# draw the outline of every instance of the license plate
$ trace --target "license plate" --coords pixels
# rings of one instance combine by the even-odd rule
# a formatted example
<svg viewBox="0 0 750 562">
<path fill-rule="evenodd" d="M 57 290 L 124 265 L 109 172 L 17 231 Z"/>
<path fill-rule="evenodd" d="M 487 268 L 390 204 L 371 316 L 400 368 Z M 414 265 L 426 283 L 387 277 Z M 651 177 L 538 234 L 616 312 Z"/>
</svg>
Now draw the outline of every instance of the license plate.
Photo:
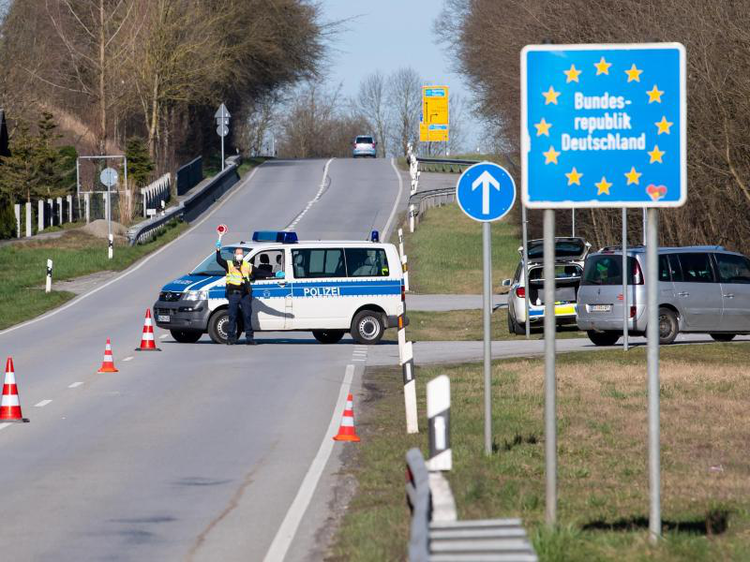
<svg viewBox="0 0 750 562">
<path fill-rule="evenodd" d="M 170 316 L 168 315 L 158 315 L 157 318 L 158 321 L 161 322 L 169 323 L 170 321 Z"/>
<path fill-rule="evenodd" d="M 599 304 L 601 305 L 591 305 L 591 311 L 594 312 L 610 312 L 612 308 L 612 305 L 606 304 L 607 305 L 603 305 Z"/>
</svg>

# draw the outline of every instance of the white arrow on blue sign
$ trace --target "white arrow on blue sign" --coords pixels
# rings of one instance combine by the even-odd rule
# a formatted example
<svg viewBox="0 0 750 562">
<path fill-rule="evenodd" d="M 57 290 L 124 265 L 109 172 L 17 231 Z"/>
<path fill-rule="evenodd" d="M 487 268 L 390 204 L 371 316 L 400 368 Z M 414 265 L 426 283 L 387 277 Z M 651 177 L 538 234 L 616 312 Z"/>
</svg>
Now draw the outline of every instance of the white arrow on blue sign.
<svg viewBox="0 0 750 562">
<path fill-rule="evenodd" d="M 476 221 L 487 222 L 498 220 L 507 214 L 514 204 L 516 197 L 516 187 L 513 178 L 502 166 L 489 162 L 484 162 L 473 165 L 464 171 L 457 182 L 456 195 L 458 203 L 463 212 Z"/>
</svg>

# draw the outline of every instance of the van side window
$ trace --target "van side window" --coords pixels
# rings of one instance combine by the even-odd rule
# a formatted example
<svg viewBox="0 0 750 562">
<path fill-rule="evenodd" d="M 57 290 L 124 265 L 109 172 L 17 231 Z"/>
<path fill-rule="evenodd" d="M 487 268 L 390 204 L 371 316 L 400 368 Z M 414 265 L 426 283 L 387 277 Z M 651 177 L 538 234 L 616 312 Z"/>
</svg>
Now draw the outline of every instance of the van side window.
<svg viewBox="0 0 750 562">
<path fill-rule="evenodd" d="M 667 255 L 659 255 L 659 281 L 666 282 L 671 281 L 669 262 Z"/>
<path fill-rule="evenodd" d="M 750 266 L 746 257 L 735 255 L 718 253 L 714 255 L 717 261 L 720 281 L 723 283 L 738 284 L 750 284 Z"/>
<path fill-rule="evenodd" d="M 682 253 L 678 254 L 681 266 L 683 277 L 683 282 L 702 283 L 711 283 L 716 282 L 709 253 Z"/>
<path fill-rule="evenodd" d="M 676 254 L 668 254 L 672 280 L 674 282 L 682 282 L 683 280 L 682 272 L 679 259 Z"/>
<path fill-rule="evenodd" d="M 345 254 L 347 271 L 349 277 L 366 277 L 389 276 L 389 269 L 385 251 L 383 249 L 353 248 L 345 248 Z"/>
<path fill-rule="evenodd" d="M 294 276 L 299 279 L 310 278 L 341 277 L 346 277 L 346 270 L 343 251 L 339 248 L 335 249 L 319 249 L 300 249 L 292 251 L 292 257 L 294 268 Z"/>
</svg>

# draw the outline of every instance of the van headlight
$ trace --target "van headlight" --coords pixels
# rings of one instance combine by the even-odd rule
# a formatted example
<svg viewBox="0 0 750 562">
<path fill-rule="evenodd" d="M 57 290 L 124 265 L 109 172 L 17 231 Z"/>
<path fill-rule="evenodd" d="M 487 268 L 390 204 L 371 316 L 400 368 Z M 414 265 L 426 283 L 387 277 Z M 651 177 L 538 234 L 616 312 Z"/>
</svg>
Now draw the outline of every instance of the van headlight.
<svg viewBox="0 0 750 562">
<path fill-rule="evenodd" d="M 200 290 L 198 291 L 187 291 L 184 296 L 184 300 L 189 301 L 199 301 L 208 299 L 208 292 L 204 290 Z"/>
</svg>

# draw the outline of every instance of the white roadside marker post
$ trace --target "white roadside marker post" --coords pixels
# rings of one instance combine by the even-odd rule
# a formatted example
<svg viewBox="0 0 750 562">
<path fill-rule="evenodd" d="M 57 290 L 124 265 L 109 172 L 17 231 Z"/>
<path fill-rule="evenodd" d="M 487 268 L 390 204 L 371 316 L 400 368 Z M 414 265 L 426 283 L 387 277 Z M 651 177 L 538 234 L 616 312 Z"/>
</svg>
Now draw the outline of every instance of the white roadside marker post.
<svg viewBox="0 0 750 562">
<path fill-rule="evenodd" d="M 108 236 L 108 259 L 113 259 L 113 234 L 110 233 Z"/>
<path fill-rule="evenodd" d="M 404 284 L 405 289 L 408 293 L 410 291 L 409 278 L 408 263 L 408 259 L 406 255 L 402 255 L 401 260 L 402 260 L 402 264 Z"/>
<path fill-rule="evenodd" d="M 410 233 L 413 233 L 415 230 L 415 222 L 416 210 L 416 206 L 412 204 L 409 208 L 409 225 Z"/>
<path fill-rule="evenodd" d="M 450 471 L 452 467 L 452 453 L 450 439 L 450 381 L 446 375 L 440 375 L 427 383 L 427 413 L 429 421 L 429 458 L 427 462 L 428 470 L 433 471 Z"/>
<path fill-rule="evenodd" d="M 53 260 L 47 258 L 46 280 L 45 293 L 51 293 L 52 280 L 53 264 Z"/>
<path fill-rule="evenodd" d="M 412 342 L 407 342 L 404 347 L 402 367 L 404 390 L 405 409 L 407 430 L 408 434 L 418 433 L 418 419 L 415 381 L 414 374 L 414 370 L 413 347 Z"/>
<path fill-rule="evenodd" d="M 402 256 L 404 255 L 404 248 L 403 229 L 401 228 L 398 229 L 399 250 L 399 255 Z"/>
</svg>

